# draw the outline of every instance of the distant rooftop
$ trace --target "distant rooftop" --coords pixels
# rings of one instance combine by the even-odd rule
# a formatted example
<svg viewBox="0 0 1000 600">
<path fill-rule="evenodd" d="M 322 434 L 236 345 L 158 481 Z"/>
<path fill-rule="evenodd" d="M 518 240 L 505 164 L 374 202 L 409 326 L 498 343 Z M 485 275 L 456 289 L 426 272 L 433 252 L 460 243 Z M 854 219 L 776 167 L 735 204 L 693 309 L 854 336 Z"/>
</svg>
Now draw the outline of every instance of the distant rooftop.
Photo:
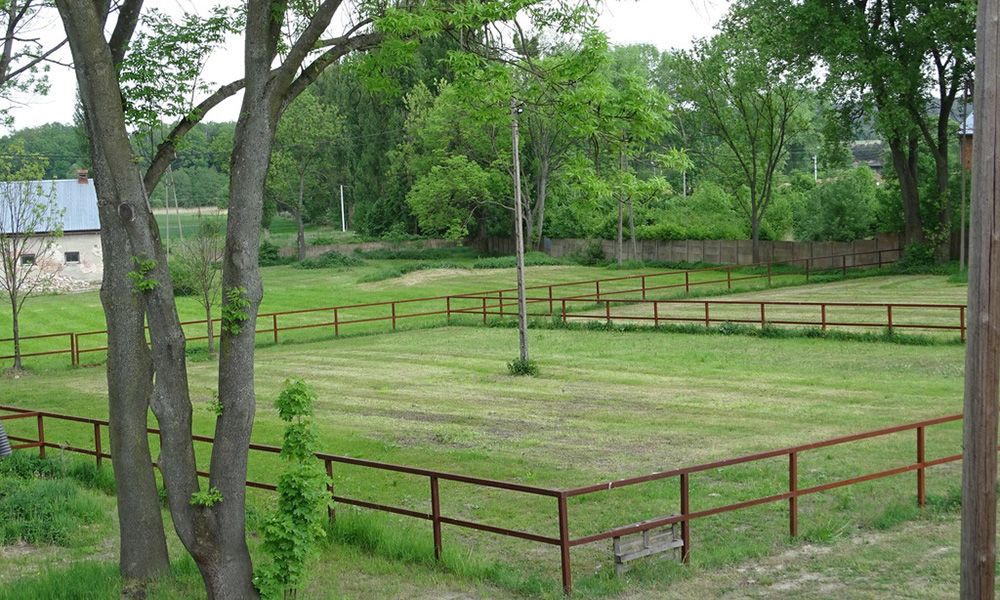
<svg viewBox="0 0 1000 600">
<path fill-rule="evenodd" d="M 100 225 L 96 192 L 93 179 L 79 179 L 70 179 L 30 182 L 38 185 L 43 197 L 47 197 L 51 193 L 55 204 L 63 213 L 63 233 L 99 231 Z M 4 231 L 9 228 L 0 221 L 0 231 Z"/>
<path fill-rule="evenodd" d="M 964 123 L 960 125 L 960 135 L 966 136 L 964 135 L 972 136 L 974 132 L 974 114 L 969 114 Z"/>
</svg>

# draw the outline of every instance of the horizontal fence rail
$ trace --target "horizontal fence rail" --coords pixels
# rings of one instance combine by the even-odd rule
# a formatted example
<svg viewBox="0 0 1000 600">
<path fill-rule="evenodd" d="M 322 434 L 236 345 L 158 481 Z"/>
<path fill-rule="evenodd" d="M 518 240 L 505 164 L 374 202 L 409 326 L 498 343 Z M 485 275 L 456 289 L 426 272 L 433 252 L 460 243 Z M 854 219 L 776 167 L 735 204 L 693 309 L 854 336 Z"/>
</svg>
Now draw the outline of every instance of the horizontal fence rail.
<svg viewBox="0 0 1000 600">
<path fill-rule="evenodd" d="M 958 304 L 834 302 L 733 300 L 655 300 L 527 297 L 527 305 L 542 305 L 542 311 L 527 312 L 530 317 L 557 317 L 564 323 L 574 320 L 597 322 L 644 322 L 657 326 L 671 323 L 694 324 L 710 327 L 714 324 L 731 323 L 764 327 L 777 325 L 819 328 L 824 331 L 829 328 L 884 329 L 893 332 L 897 329 L 919 329 L 935 331 L 957 331 L 964 342 L 966 335 L 966 306 Z M 471 303 L 469 307 L 453 306 L 450 313 L 488 317 L 516 316 L 516 301 L 500 303 L 494 296 L 463 296 L 462 299 Z"/>
<path fill-rule="evenodd" d="M 670 290 L 683 291 L 686 295 L 699 288 L 723 284 L 731 291 L 734 283 L 766 280 L 769 286 L 775 279 L 792 276 L 809 278 L 820 272 L 840 272 L 845 276 L 850 269 L 881 267 L 895 263 L 902 251 L 897 249 L 805 258 L 747 266 L 723 266 L 656 272 L 599 279 L 527 286 L 526 290 L 533 296 L 542 293 L 544 297 L 533 297 L 531 303 L 548 303 L 551 316 L 557 302 L 586 300 L 603 301 L 632 294 L 645 301 L 649 295 Z M 508 316 L 517 312 L 507 310 L 516 297 L 516 287 L 459 294 L 262 313 L 257 316 L 257 334 L 274 343 L 280 343 L 283 332 L 306 330 L 326 330 L 339 337 L 343 329 L 368 323 L 386 323 L 395 331 L 400 323 L 419 318 L 442 317 L 449 319 L 456 314 L 480 313 L 485 320 L 488 315 Z M 69 354 L 71 365 L 80 365 L 82 356 L 106 351 L 106 329 L 77 332 L 64 332 L 20 337 L 21 343 L 64 338 L 65 345 L 44 350 L 22 352 L 22 358 Z M 208 320 L 191 320 L 180 323 L 188 342 L 208 339 Z M 471 299 L 482 302 L 479 312 L 464 306 Z M 212 319 L 213 336 L 218 334 L 220 319 Z M 13 342 L 12 338 L 0 338 L 0 344 Z M 14 355 L 1 355 L 0 360 L 12 360 Z M 613 285 L 626 285 L 625 289 L 609 289 Z M 755 268 L 761 272 L 747 273 Z M 498 308 L 498 313 L 486 312 Z M 495 300 L 499 305 L 488 305 Z"/>
<path fill-rule="evenodd" d="M 571 593 L 573 585 L 571 554 L 572 548 L 680 523 L 682 562 L 689 562 L 692 549 L 691 521 L 777 502 L 788 502 L 788 535 L 798 537 L 799 523 L 798 499 L 803 496 L 908 473 L 916 473 L 916 502 L 920 507 L 926 504 L 926 472 L 929 468 L 962 460 L 962 453 L 930 458 L 926 454 L 927 432 L 934 427 L 962 421 L 961 413 L 946 416 L 675 469 L 568 489 L 561 489 L 515 483 L 325 453 L 315 453 L 330 478 L 328 492 L 334 503 L 409 517 L 431 522 L 435 559 L 441 560 L 443 524 L 559 547 L 562 584 L 565 593 Z M 551 536 L 449 516 L 442 512 L 440 484 L 444 480 L 482 488 L 511 491 L 529 496 L 555 499 L 553 519 L 558 528 L 558 536 Z M 572 537 L 569 500 L 583 496 L 605 494 L 611 491 L 675 478 L 679 491 L 679 512 L 578 537 Z M 906 432 L 914 432 L 913 460 L 893 467 L 801 488 L 798 474 L 801 456 L 816 450 L 876 439 Z M 12 441 L 21 442 L 16 448 L 37 448 L 43 458 L 47 447 L 94 457 L 98 465 L 113 455 L 102 445 L 103 431 L 109 426 L 106 420 L 0 405 L 0 420 L 36 420 L 36 438 L 8 435 Z M 692 478 L 698 474 L 738 465 L 745 465 L 775 459 L 787 459 L 788 472 L 787 491 L 714 507 L 699 508 L 692 505 L 690 489 Z M 349 497 L 336 491 L 332 478 L 336 464 L 425 477 L 431 508 L 429 512 Z M 93 449 L 50 441 L 45 434 L 45 419 L 76 424 L 93 429 Z M 279 454 L 280 447 L 250 443 L 250 454 Z M 273 491 L 277 488 L 273 483 L 248 480 L 245 484 L 251 488 Z M 210 436 L 193 435 L 192 440 L 211 445 L 215 440 Z M 328 517 L 335 520 L 335 507 L 330 507 Z M 148 428 L 149 434 L 158 435 L 159 429 Z M 208 472 L 199 471 L 199 476 L 208 477 Z"/>
</svg>

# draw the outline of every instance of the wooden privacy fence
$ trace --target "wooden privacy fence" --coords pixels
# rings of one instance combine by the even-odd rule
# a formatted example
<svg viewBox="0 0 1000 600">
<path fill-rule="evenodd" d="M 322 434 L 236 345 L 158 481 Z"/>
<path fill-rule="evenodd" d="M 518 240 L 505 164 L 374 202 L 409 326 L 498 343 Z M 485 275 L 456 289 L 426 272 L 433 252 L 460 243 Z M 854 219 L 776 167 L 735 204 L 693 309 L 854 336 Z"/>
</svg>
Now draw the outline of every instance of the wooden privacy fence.
<svg viewBox="0 0 1000 600">
<path fill-rule="evenodd" d="M 881 267 L 897 261 L 900 250 L 880 250 L 855 254 L 804 258 L 756 266 L 757 272 L 747 272 L 748 267 L 727 266 L 665 271 L 590 280 L 528 286 L 528 294 L 545 294 L 544 298 L 533 295 L 532 302 L 549 302 L 551 315 L 555 303 L 564 299 L 570 302 L 586 299 L 600 301 L 631 294 L 645 300 L 651 295 L 671 290 L 688 294 L 700 288 L 725 285 L 731 291 L 734 283 L 766 280 L 769 286 L 777 279 L 804 276 L 807 282 L 818 272 L 839 272 L 845 276 L 850 269 Z M 488 301 L 496 299 L 500 316 L 508 316 L 507 306 L 516 299 L 516 287 L 461 294 L 262 313 L 258 315 L 256 333 L 275 343 L 280 343 L 282 332 L 312 329 L 328 330 L 336 338 L 345 327 L 357 332 L 362 324 L 383 323 L 395 331 L 401 322 L 432 317 L 447 317 L 470 312 L 469 299 L 480 301 L 478 314 L 490 315 Z M 21 342 L 64 340 L 66 345 L 22 352 L 22 358 L 68 354 L 72 365 L 80 365 L 83 355 L 106 351 L 106 329 L 80 332 L 65 332 L 21 337 Z M 180 322 L 187 341 L 207 340 L 208 322 L 204 319 Z M 217 331 L 219 320 L 215 318 L 212 330 Z M 0 360 L 11 360 L 13 355 L 2 355 Z M 12 338 L 1 338 L 0 343 L 10 343 Z"/>
<path fill-rule="evenodd" d="M 829 328 L 884 329 L 891 333 L 898 329 L 918 329 L 934 331 L 957 331 L 964 342 L 966 334 L 966 305 L 953 304 L 777 301 L 735 300 L 659 300 L 529 297 L 525 299 L 529 306 L 542 305 L 542 311 L 529 311 L 529 316 L 557 317 L 564 323 L 574 320 L 597 322 L 640 322 L 658 326 L 671 323 L 696 324 L 710 327 L 714 324 L 730 323 L 758 325 L 762 327 L 776 325 L 819 328 L 824 331 Z M 472 303 L 469 308 L 451 307 L 451 314 L 481 315 L 485 323 L 489 316 L 506 317 L 517 315 L 516 302 L 501 302 L 493 296 L 463 296 L 462 299 Z"/>
<path fill-rule="evenodd" d="M 962 453 L 932 458 L 926 456 L 927 431 L 937 426 L 960 421 L 963 415 L 956 414 L 932 419 L 686 467 L 568 489 L 549 488 L 468 476 L 433 470 L 322 453 L 315 454 L 330 477 L 329 494 L 335 503 L 415 518 L 431 522 L 435 558 L 440 560 L 443 546 L 442 525 L 449 525 L 553 546 L 559 549 L 562 585 L 566 594 L 572 593 L 573 584 L 571 550 L 576 547 L 680 523 L 682 561 L 688 563 L 693 547 L 691 521 L 771 503 L 788 502 L 788 535 L 796 538 L 799 528 L 798 501 L 800 497 L 860 483 L 916 472 L 915 493 L 917 504 L 923 507 L 926 501 L 926 469 L 962 460 Z M 558 536 L 550 536 L 448 516 L 441 511 L 440 481 L 455 482 L 481 488 L 496 489 L 551 499 L 553 503 L 552 517 L 558 527 Z M 676 479 L 679 491 L 679 504 L 675 513 L 639 522 L 625 524 L 595 533 L 573 537 L 569 500 L 669 479 Z M 801 488 L 798 474 L 801 456 L 812 451 L 904 433 L 914 432 L 913 460 L 893 467 Z M 739 465 L 755 464 L 775 459 L 787 460 L 787 490 L 723 505 L 703 508 L 692 506 L 690 490 L 693 475 Z M 19 448 L 38 448 L 44 458 L 46 448 L 57 448 L 94 457 L 98 465 L 113 456 L 102 447 L 102 431 L 109 423 L 105 420 L 0 405 L 0 411 L 11 413 L 0 419 L 35 419 L 37 433 L 35 438 L 10 435 L 10 440 L 24 443 Z M 379 471 L 419 476 L 427 478 L 430 512 L 357 499 L 338 493 L 331 481 L 337 463 Z M 92 429 L 94 442 L 92 450 L 50 441 L 45 436 L 45 419 L 79 424 Z M 250 453 L 278 454 L 280 447 L 250 443 Z M 247 481 L 247 487 L 273 491 L 277 486 L 267 482 Z M 214 438 L 194 434 L 194 441 L 212 444 Z M 149 428 L 149 434 L 159 434 L 159 429 Z M 329 517 L 334 520 L 336 514 L 331 507 Z M 199 472 L 203 478 L 209 473 Z"/>
</svg>

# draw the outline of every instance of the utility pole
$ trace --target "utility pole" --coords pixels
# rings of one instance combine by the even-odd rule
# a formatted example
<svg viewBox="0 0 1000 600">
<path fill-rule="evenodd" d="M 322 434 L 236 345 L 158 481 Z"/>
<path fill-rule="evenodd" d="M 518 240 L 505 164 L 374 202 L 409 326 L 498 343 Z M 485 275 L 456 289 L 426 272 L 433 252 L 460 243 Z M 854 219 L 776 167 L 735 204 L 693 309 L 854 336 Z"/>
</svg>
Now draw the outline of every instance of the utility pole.
<svg viewBox="0 0 1000 600">
<path fill-rule="evenodd" d="M 342 226 L 342 232 L 347 232 L 346 222 L 346 218 L 344 196 L 344 188 L 343 184 L 340 184 L 340 207 Z"/>
<path fill-rule="evenodd" d="M 814 182 L 818 183 L 818 159 L 817 155 L 813 155 L 814 171 Z"/>
<path fill-rule="evenodd" d="M 527 333 L 527 316 L 524 273 L 524 255 L 523 218 L 519 148 L 519 114 L 524 111 L 519 102 L 512 96 L 511 103 L 513 175 L 515 226 L 516 264 L 516 270 L 518 297 L 518 317 L 520 360 L 525 363 L 529 360 Z"/>
<path fill-rule="evenodd" d="M 1000 185 L 995 174 L 1000 170 L 1000 121 L 998 72 L 1000 35 L 1000 0 L 979 0 L 977 19 L 977 46 L 973 164 L 969 286 L 968 293 L 969 321 L 965 368 L 965 390 L 964 405 L 960 599 L 965 600 L 992 600 L 995 596 L 997 494 L 997 456 L 998 388 L 1000 384 L 1000 272 L 996 267 L 1000 262 Z"/>
</svg>

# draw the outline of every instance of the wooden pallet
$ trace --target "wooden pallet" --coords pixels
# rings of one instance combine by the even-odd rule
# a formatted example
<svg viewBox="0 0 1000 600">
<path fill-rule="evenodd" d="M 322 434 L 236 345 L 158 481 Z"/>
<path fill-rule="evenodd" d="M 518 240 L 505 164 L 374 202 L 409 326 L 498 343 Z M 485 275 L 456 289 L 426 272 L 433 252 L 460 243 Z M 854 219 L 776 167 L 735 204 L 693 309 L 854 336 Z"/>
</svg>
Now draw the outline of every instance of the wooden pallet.
<svg viewBox="0 0 1000 600">
<path fill-rule="evenodd" d="M 633 534 L 613 538 L 613 546 L 616 575 L 620 576 L 629 570 L 631 562 L 646 557 L 663 554 L 670 552 L 669 556 L 661 557 L 680 560 L 683 543 L 680 537 L 677 523 L 660 528 L 648 530 Z"/>
</svg>

